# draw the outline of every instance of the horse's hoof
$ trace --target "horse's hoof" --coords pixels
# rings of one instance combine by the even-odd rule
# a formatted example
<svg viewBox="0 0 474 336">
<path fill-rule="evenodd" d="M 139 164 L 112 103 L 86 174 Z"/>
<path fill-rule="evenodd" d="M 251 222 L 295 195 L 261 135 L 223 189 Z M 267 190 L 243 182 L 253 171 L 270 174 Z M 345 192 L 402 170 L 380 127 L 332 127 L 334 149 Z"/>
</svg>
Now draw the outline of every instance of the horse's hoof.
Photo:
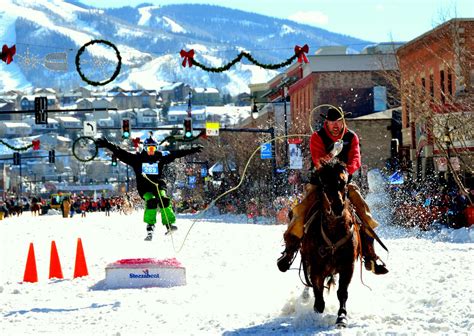
<svg viewBox="0 0 474 336">
<path fill-rule="evenodd" d="M 325 308 L 325 304 L 324 301 L 320 303 L 318 304 L 316 301 L 314 305 L 314 310 L 319 313 L 323 313 Z"/>
<path fill-rule="evenodd" d="M 343 315 L 339 315 L 336 321 L 336 327 L 339 328 L 346 328 L 347 326 L 347 318 L 345 314 L 341 314 Z"/>
</svg>

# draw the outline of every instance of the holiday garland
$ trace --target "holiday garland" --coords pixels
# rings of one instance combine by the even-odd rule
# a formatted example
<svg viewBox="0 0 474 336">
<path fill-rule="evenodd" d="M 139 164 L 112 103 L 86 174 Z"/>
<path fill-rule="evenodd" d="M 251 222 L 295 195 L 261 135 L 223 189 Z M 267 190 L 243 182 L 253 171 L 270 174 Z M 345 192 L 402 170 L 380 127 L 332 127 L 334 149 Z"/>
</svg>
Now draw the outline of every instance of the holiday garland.
<svg viewBox="0 0 474 336">
<path fill-rule="evenodd" d="M 28 145 L 23 147 L 15 147 L 7 143 L 2 140 L 0 140 L 0 143 L 6 146 L 10 149 L 16 151 L 25 151 L 30 148 L 33 147 L 33 144 Z"/>
<path fill-rule="evenodd" d="M 180 56 L 183 58 L 182 65 L 185 68 L 187 63 L 190 68 L 194 65 L 208 72 L 223 72 L 229 70 L 232 66 L 241 61 L 244 57 L 254 64 L 265 69 L 273 70 L 290 65 L 297 58 L 299 63 L 309 63 L 306 55 L 309 51 L 309 47 L 306 43 L 303 47 L 296 45 L 294 49 L 295 54 L 291 57 L 284 61 L 280 63 L 274 64 L 267 64 L 261 63 L 254 58 L 250 53 L 243 51 L 239 53 L 237 57 L 225 65 L 220 67 L 209 67 L 195 60 L 194 57 L 195 51 L 192 49 L 188 51 L 182 50 L 180 52 Z"/>
<path fill-rule="evenodd" d="M 106 40 L 91 40 L 80 48 L 76 54 L 75 63 L 77 71 L 82 79 L 82 80 L 91 85 L 96 86 L 100 86 L 108 84 L 116 78 L 120 72 L 122 60 L 120 53 L 116 46 L 112 43 Z M 89 80 L 83 73 L 81 69 L 80 62 L 80 58 L 83 53 L 87 47 L 97 43 L 102 43 L 114 49 L 118 61 L 114 72 L 112 76 L 107 80 L 101 82 Z"/>
<path fill-rule="evenodd" d="M 73 142 L 72 152 L 73 156 L 79 161 L 83 162 L 87 162 L 91 161 L 97 156 L 98 152 L 98 147 L 95 141 L 92 137 L 87 136 L 83 136 L 78 138 Z M 85 139 L 89 140 L 93 142 L 95 146 L 95 151 L 93 155 L 90 158 L 86 159 L 81 158 L 77 156 L 75 152 L 76 146 L 79 140 L 82 140 Z"/>
</svg>

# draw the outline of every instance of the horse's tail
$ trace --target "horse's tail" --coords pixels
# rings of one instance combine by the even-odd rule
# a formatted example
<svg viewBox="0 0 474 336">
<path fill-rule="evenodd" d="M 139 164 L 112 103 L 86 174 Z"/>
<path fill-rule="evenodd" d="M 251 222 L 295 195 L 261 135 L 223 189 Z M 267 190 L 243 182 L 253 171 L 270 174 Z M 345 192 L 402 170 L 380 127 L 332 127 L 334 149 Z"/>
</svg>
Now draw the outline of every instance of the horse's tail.
<svg viewBox="0 0 474 336">
<path fill-rule="evenodd" d="M 326 288 L 328 289 L 328 293 L 330 292 L 331 288 L 335 287 L 336 285 L 335 278 L 334 274 L 330 274 L 332 275 L 328 276 L 326 284 Z"/>
</svg>

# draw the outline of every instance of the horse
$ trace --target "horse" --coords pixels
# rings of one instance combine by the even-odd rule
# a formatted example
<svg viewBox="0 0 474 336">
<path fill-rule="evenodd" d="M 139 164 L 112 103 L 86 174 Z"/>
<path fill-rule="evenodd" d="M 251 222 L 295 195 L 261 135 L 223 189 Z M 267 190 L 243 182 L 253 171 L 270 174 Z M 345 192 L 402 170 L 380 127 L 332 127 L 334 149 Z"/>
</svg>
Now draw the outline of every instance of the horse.
<svg viewBox="0 0 474 336">
<path fill-rule="evenodd" d="M 41 211 L 41 207 L 39 203 L 32 203 L 31 208 L 30 210 L 33 216 L 37 216 L 40 215 Z"/>
<path fill-rule="evenodd" d="M 335 285 L 334 275 L 339 274 L 339 278 L 337 294 L 339 305 L 336 322 L 336 326 L 342 328 L 347 326 L 347 317 L 346 302 L 348 298 L 348 288 L 354 272 L 354 263 L 360 256 L 360 238 L 357 223 L 354 218 L 349 201 L 346 196 L 349 176 L 344 164 L 335 159 L 324 164 L 318 172 L 317 184 L 317 200 L 306 217 L 305 230 L 301 245 L 301 263 L 306 281 L 305 285 L 313 288 L 314 296 L 314 310 L 318 313 L 324 313 L 325 305 L 323 291 L 326 285 L 329 289 Z"/>
<path fill-rule="evenodd" d="M 18 205 L 15 205 L 11 206 L 7 206 L 9 213 L 12 216 L 16 215 L 18 217 L 23 213 L 23 209 L 22 206 Z"/>
</svg>

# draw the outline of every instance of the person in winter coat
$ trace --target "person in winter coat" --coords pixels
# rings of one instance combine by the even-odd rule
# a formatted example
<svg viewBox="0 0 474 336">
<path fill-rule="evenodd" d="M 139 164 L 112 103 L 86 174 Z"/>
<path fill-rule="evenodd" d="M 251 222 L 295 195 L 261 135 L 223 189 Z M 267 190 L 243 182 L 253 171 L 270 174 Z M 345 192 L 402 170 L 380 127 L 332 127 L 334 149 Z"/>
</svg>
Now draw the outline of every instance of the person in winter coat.
<svg viewBox="0 0 474 336">
<path fill-rule="evenodd" d="M 162 151 L 158 150 L 157 143 L 150 137 L 144 141 L 143 151 L 135 153 L 129 152 L 111 143 L 104 137 L 96 140 L 97 146 L 106 148 L 111 151 L 119 160 L 128 165 L 133 169 L 136 176 L 137 191 L 140 196 L 145 202 L 144 221 L 147 225 L 146 229 L 147 233 L 145 240 L 152 240 L 153 232 L 155 227 L 158 208 L 160 211 L 162 223 L 167 229 L 167 232 L 178 229 L 173 225 L 176 220 L 170 199 L 167 195 L 167 188 L 164 179 L 164 166 L 171 163 L 176 159 L 200 152 L 204 146 L 196 145 L 190 149 L 169 151 Z"/>
<path fill-rule="evenodd" d="M 357 134 L 347 128 L 342 110 L 335 108 L 329 108 L 323 126 L 320 130 L 313 133 L 310 139 L 310 150 L 315 170 L 313 172 L 310 183 L 306 185 L 306 194 L 303 200 L 292 209 L 292 217 L 287 230 L 284 234 L 285 248 L 281 256 L 277 261 L 277 265 L 280 271 L 285 272 L 289 269 L 299 248 L 304 232 L 304 223 L 308 210 L 318 201 L 317 185 L 318 171 L 323 163 L 332 160 L 335 156 L 346 165 L 346 169 L 350 176 L 360 168 L 361 164 L 359 141 Z M 375 274 L 384 274 L 388 272 L 384 262 L 380 263 L 373 246 L 374 238 L 368 229 L 361 230 L 362 254 L 364 258 L 365 268 Z M 351 182 L 348 186 L 348 197 L 361 221 L 373 230 L 379 225 L 371 215 L 370 211 L 357 186 Z M 334 150 L 336 146 L 338 150 Z"/>
</svg>

